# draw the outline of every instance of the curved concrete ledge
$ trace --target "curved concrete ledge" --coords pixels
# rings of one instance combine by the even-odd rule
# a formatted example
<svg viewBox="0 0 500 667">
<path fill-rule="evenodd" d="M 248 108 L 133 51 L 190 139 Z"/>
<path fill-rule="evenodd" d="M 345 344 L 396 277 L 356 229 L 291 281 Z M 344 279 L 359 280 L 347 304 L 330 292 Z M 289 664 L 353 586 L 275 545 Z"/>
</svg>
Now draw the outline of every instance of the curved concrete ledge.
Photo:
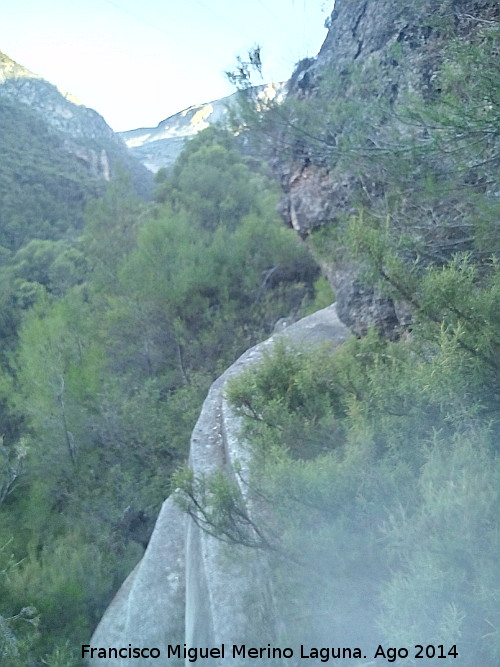
<svg viewBox="0 0 500 667">
<path fill-rule="evenodd" d="M 158 647 L 161 652 L 161 658 L 93 658 L 88 664 L 121 667 L 132 665 L 163 667 L 182 664 L 178 657 L 167 657 L 167 645 L 214 647 L 244 643 L 250 640 L 249 629 L 260 625 L 259 644 L 270 642 L 275 631 L 272 625 L 272 599 L 265 555 L 254 550 L 230 547 L 200 530 L 186 515 L 182 514 L 171 497 L 165 501 L 157 521 L 151 540 L 142 559 L 121 587 L 97 628 L 90 642 L 91 647 Z M 235 462 L 244 469 L 248 463 L 249 452 L 240 438 L 241 422 L 224 397 L 224 390 L 228 380 L 249 366 L 259 361 L 278 339 L 288 340 L 295 345 L 309 347 L 329 340 L 335 347 L 347 338 L 349 331 L 337 317 L 335 304 L 301 320 L 244 353 L 210 388 L 191 438 L 190 463 L 195 475 L 209 474 L 221 468 L 233 475 Z M 244 660 L 230 658 L 231 664 L 235 667 Z M 209 664 L 218 665 L 226 661 L 215 659 Z M 244 499 L 247 491 L 240 487 Z"/>
</svg>

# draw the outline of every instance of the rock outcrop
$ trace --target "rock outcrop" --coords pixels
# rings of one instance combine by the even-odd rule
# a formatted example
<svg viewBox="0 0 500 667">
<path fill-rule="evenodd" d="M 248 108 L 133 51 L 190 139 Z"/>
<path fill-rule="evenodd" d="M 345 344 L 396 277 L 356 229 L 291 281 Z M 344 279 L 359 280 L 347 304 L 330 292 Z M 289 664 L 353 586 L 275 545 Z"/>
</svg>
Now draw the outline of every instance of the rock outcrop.
<svg viewBox="0 0 500 667">
<path fill-rule="evenodd" d="M 441 3 L 432 0 L 404 3 L 399 0 L 337 0 L 331 17 L 328 35 L 316 59 L 308 59 L 299 64 L 289 84 L 288 98 L 305 104 L 310 119 L 299 119 L 297 132 L 287 131 L 277 163 L 284 194 L 282 212 L 286 222 L 305 238 L 322 228 L 341 229 L 347 218 L 383 199 L 386 193 L 369 153 L 392 146 L 413 128 L 401 122 L 400 112 L 411 97 L 425 103 L 440 94 L 438 77 L 451 33 L 467 43 L 481 31 L 498 23 L 500 12 L 499 4 L 492 0 L 451 0 Z M 389 337 L 408 322 L 408 308 L 403 304 L 396 304 L 360 281 L 361 267 L 339 250 L 336 257 L 321 258 L 321 262 L 337 296 L 339 317 L 357 334 L 363 334 L 369 324 L 375 324 Z M 298 122 L 291 106 L 290 125 Z M 337 113 L 334 107 L 340 101 Z"/>
<path fill-rule="evenodd" d="M 179 663 L 178 658 L 168 658 L 167 645 L 216 647 L 241 643 L 248 639 L 248 626 L 255 627 L 256 618 L 272 619 L 272 592 L 267 574 L 265 554 L 248 548 L 234 551 L 224 543 L 202 531 L 189 517 L 180 511 L 172 497 L 165 501 L 144 557 L 129 576 L 113 600 L 90 641 L 90 647 L 157 647 L 162 653 L 158 659 L 94 658 L 88 664 L 121 667 L 133 664 L 164 666 Z M 225 387 L 228 380 L 261 359 L 264 353 L 281 337 L 298 345 L 311 346 L 327 341 L 337 346 L 348 336 L 348 329 L 339 321 L 334 304 L 301 320 L 248 351 L 229 368 L 211 387 L 192 435 L 190 453 L 190 465 L 196 475 L 208 475 L 220 469 L 240 483 L 234 471 L 236 466 L 244 472 L 249 460 L 249 453 L 240 435 L 241 422 L 225 398 Z M 259 642 L 271 641 L 275 630 L 270 624 L 259 636 Z M 246 503 L 246 489 L 240 486 L 242 496 Z M 240 662 L 231 658 L 231 665 Z M 212 664 L 221 664 L 215 658 Z"/>
</svg>

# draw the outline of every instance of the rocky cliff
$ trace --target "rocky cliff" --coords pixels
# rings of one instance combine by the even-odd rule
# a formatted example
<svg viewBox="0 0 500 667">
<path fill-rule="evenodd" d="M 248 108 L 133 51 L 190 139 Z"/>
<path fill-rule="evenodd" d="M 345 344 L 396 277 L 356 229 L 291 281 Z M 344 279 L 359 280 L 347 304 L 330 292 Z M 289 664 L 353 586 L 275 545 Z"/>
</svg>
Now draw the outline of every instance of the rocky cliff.
<svg viewBox="0 0 500 667">
<path fill-rule="evenodd" d="M 363 210 L 370 210 L 389 222 L 401 233 L 407 221 L 418 216 L 418 225 L 431 231 L 433 262 L 447 255 L 448 247 L 457 250 L 470 249 L 466 240 L 456 238 L 450 228 L 465 217 L 451 198 L 425 206 L 417 213 L 405 204 L 417 189 L 418 171 L 400 159 L 404 150 L 423 146 L 437 127 L 444 132 L 435 117 L 425 127 L 409 109 L 423 108 L 438 101 L 441 94 L 441 72 L 447 68 L 459 71 L 460 56 L 454 62 L 450 49 L 450 43 L 470 44 L 483 49 L 486 33 L 498 24 L 500 9 L 496 1 L 452 0 L 440 3 L 430 0 L 404 4 L 398 0 L 338 0 L 330 20 L 330 30 L 317 58 L 300 63 L 289 84 L 289 100 L 296 100 L 288 116 L 289 129 L 281 134 L 282 148 L 277 159 L 279 174 L 285 194 L 282 207 L 284 218 L 305 239 L 320 231 L 333 240 L 331 251 L 318 257 L 335 290 L 341 319 L 360 335 L 374 322 L 387 336 L 395 336 L 409 321 L 408 305 L 385 297 L 361 280 L 362 267 L 351 258 L 339 240 L 347 219 Z M 466 169 L 471 163 L 458 166 L 444 144 L 431 170 L 438 180 L 445 170 Z M 409 182 L 397 190 L 393 186 L 407 171 Z M 467 187 L 479 176 L 471 175 L 460 185 Z M 398 196 L 399 209 L 388 200 Z M 436 219 L 442 230 L 436 234 Z M 392 174 L 387 163 L 392 160 Z M 488 181 L 488 174 L 478 177 Z"/>
<path fill-rule="evenodd" d="M 151 185 L 149 175 L 140 162 L 130 155 L 123 141 L 113 131 L 96 111 L 85 106 L 70 94 L 61 91 L 56 87 L 0 52 L 0 97 L 10 103 L 33 112 L 56 133 L 62 138 L 65 150 L 75 156 L 79 163 L 83 165 L 93 177 L 108 180 L 122 169 L 130 173 L 136 189 L 141 195 L 149 192 Z"/>
<path fill-rule="evenodd" d="M 203 531 L 177 507 L 173 497 L 165 501 L 144 557 L 119 590 L 92 637 L 89 647 L 158 647 L 161 653 L 160 659 L 143 658 L 140 665 L 180 665 L 178 658 L 167 656 L 167 644 L 212 647 L 242 643 L 249 639 L 249 625 L 255 626 L 256 618 L 267 619 L 266 630 L 259 635 L 258 641 L 264 645 L 275 637 L 276 628 L 272 627 L 272 595 L 266 570 L 266 560 L 260 551 L 246 549 L 241 553 L 236 546 L 232 548 Z M 249 350 L 212 385 L 191 438 L 190 465 L 196 475 L 210 474 L 221 469 L 237 481 L 243 498 L 246 503 L 247 490 L 235 474 L 235 468 L 244 469 L 248 465 L 249 453 L 241 436 L 241 423 L 224 396 L 228 380 L 260 360 L 265 352 L 280 338 L 309 347 L 327 341 L 337 345 L 347 337 L 349 331 L 338 319 L 333 305 L 294 324 L 265 342 Z M 127 658 L 97 658 L 96 651 L 90 665 L 126 666 L 134 661 Z M 227 661 L 235 665 L 245 661 L 231 658 Z M 214 660 L 212 664 L 221 664 L 222 660 Z"/>
</svg>

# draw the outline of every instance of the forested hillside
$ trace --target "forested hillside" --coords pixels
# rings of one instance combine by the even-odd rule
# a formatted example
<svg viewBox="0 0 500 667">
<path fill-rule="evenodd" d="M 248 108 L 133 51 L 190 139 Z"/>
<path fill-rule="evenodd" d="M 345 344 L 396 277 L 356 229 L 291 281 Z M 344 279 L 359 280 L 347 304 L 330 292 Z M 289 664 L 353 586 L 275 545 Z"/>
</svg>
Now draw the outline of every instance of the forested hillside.
<svg viewBox="0 0 500 667">
<path fill-rule="evenodd" d="M 70 215 L 57 187 L 67 166 L 32 147 L 46 174 L 42 190 L 4 163 L 0 177 L 24 199 L 19 221 L 7 196 L 2 205 L 12 218 L 3 218 L 0 406 L 3 425 L 0 470 L 0 650 L 2 665 L 68 667 L 80 664 L 79 655 L 116 590 L 144 553 L 162 500 L 177 488 L 180 508 L 191 515 L 193 541 L 208 533 L 244 571 L 246 549 L 260 550 L 262 569 L 251 581 L 256 599 L 233 600 L 219 617 L 246 619 L 244 642 L 256 646 L 276 628 L 269 641 L 293 651 L 290 667 L 299 664 L 300 646 L 324 648 L 308 665 L 335 659 L 346 665 L 427 664 L 497 667 L 500 659 L 500 453 L 500 182 L 500 8 L 495 0 L 465 1 L 336 0 L 328 37 L 317 59 L 301 62 L 290 82 L 286 103 L 257 109 L 242 104 L 238 141 L 249 157 L 242 157 L 231 134 L 210 128 L 190 141 L 170 174 L 158 172 L 154 200 L 138 202 L 125 175 L 95 193 L 75 171 L 67 192 L 86 206 L 82 217 Z M 296 318 L 333 301 L 336 292 L 338 315 L 354 334 L 338 347 L 276 343 L 261 360 L 228 379 L 226 396 L 241 423 L 245 461 L 204 476 L 185 466 L 189 436 L 210 384 L 246 349 L 272 332 L 280 317 Z M 281 208 L 289 229 L 277 218 L 278 186 L 261 158 L 265 151 L 282 186 Z M 186 623 L 186 633 L 206 644 L 213 630 Z M 221 563 L 204 570 L 203 586 Z M 342 645 L 355 655 L 332 655 Z M 152 634 L 163 636 L 163 617 Z"/>
<path fill-rule="evenodd" d="M 5 251 L 16 251 L 31 240 L 38 238 L 54 241 L 75 236 L 83 224 L 83 212 L 86 200 L 99 195 L 103 190 L 102 184 L 92 177 L 76 157 L 65 149 L 63 136 L 50 130 L 46 123 L 27 107 L 16 104 L 0 96 L 0 131 L 2 139 L 0 146 L 0 218 L 2 222 L 0 233 L 0 244 Z"/>
<path fill-rule="evenodd" d="M 44 215 L 49 212 L 53 219 L 64 201 L 73 204 L 80 215 L 82 200 L 72 200 L 71 195 L 78 181 L 108 180 L 122 173 L 130 173 L 133 190 L 143 197 L 151 195 L 152 178 L 147 169 L 130 154 L 122 140 L 96 111 L 85 106 L 70 94 L 62 92 L 55 86 L 11 59 L 0 51 L 0 99 L 2 106 L 1 125 L 2 135 L 2 150 L 5 161 L 5 175 L 8 179 L 15 178 L 24 183 L 37 183 L 39 190 L 48 185 L 49 197 L 54 195 L 54 184 L 50 182 L 56 175 L 59 182 L 58 196 L 52 199 L 54 211 L 49 206 L 45 206 Z M 68 196 L 61 191 L 68 188 Z M 42 199 L 39 191 L 38 199 L 45 204 Z M 61 175 L 60 170 L 61 166 L 65 167 Z M 29 193 L 25 191 L 23 195 L 27 197 Z M 33 235 L 39 233 L 33 229 Z"/>
<path fill-rule="evenodd" d="M 275 217 L 277 195 L 268 174 L 251 171 L 234 147 L 230 135 L 209 130 L 190 142 L 170 176 L 159 173 L 155 201 L 144 204 L 134 198 L 126 179 L 110 183 L 101 197 L 87 203 L 83 223 L 63 217 L 67 202 L 58 199 L 49 174 L 40 199 L 35 188 L 23 199 L 17 236 L 3 259 L 3 349 L 0 387 L 3 429 L 0 488 L 0 650 L 3 665 L 49 664 L 67 667 L 77 663 L 78 647 L 86 642 L 117 586 L 143 553 L 161 502 L 169 491 L 171 474 L 186 457 L 190 432 L 210 382 L 241 352 L 271 330 L 280 317 L 298 315 L 311 300 L 319 271 L 297 239 Z M 48 196 L 64 212 L 45 230 L 37 218 Z M 46 152 L 41 163 L 59 179 L 67 170 Z M 3 164 L 3 177 L 13 183 L 17 177 Z"/>
</svg>

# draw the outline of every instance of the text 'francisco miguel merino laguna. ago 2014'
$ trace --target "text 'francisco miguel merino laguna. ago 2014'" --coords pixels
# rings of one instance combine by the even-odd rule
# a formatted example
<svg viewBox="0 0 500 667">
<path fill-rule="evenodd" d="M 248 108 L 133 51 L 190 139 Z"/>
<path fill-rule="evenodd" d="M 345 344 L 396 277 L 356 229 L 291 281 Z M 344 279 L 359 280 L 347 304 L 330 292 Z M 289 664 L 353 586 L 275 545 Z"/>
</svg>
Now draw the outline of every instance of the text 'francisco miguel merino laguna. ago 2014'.
<svg viewBox="0 0 500 667">
<path fill-rule="evenodd" d="M 336 647 L 306 647 L 302 644 L 299 650 L 295 650 L 289 647 L 282 648 L 269 645 L 262 647 L 249 647 L 244 644 L 222 645 L 215 647 L 189 647 L 185 644 L 167 645 L 165 649 L 142 647 L 136 647 L 130 644 L 126 647 L 93 647 L 89 645 L 82 645 L 82 659 L 91 658 L 146 658 L 155 659 L 163 657 L 191 662 L 203 659 L 215 660 L 219 659 L 288 659 L 292 658 L 309 659 L 324 662 L 337 659 L 360 659 L 375 658 L 384 659 L 389 663 L 410 657 L 419 658 L 458 658 L 458 652 L 455 645 L 450 648 L 443 645 L 414 645 L 411 649 L 403 647 L 394 647 L 386 648 L 380 645 L 373 651 L 364 651 L 360 648 Z"/>
</svg>

